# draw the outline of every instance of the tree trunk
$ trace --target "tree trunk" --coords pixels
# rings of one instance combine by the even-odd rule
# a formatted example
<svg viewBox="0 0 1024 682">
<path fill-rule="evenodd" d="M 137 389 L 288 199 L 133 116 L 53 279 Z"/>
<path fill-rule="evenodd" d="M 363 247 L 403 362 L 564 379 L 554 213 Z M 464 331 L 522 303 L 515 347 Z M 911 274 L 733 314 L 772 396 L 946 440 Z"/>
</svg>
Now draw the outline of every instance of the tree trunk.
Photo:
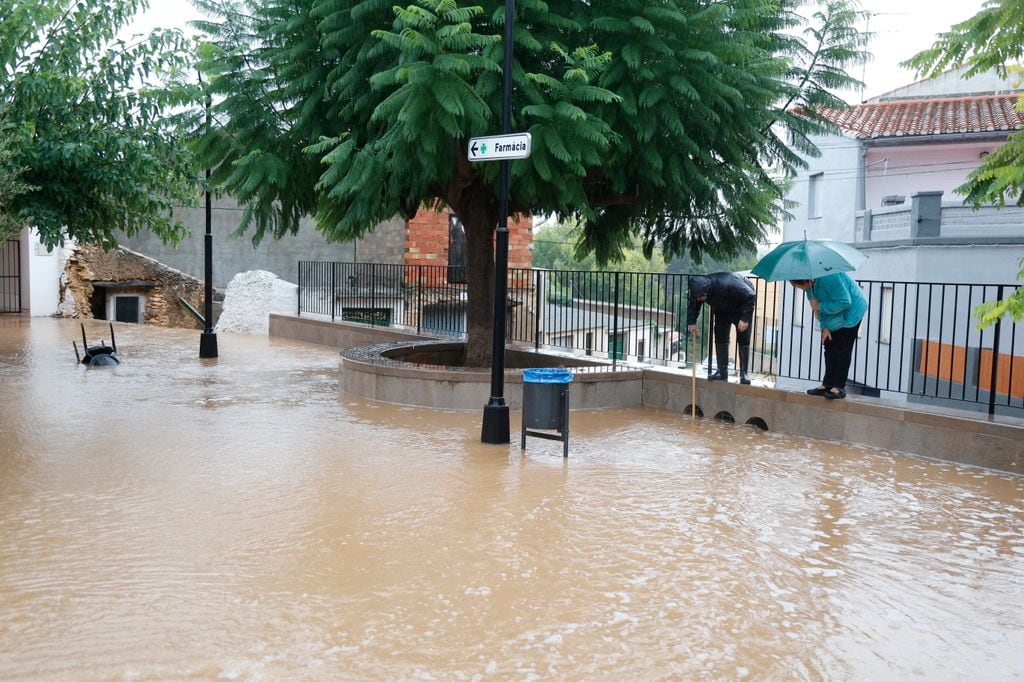
<svg viewBox="0 0 1024 682">
<path fill-rule="evenodd" d="M 454 207 L 466 230 L 468 275 L 466 365 L 473 367 L 487 367 L 492 364 L 493 326 L 493 298 L 495 269 L 494 248 L 494 237 L 497 218 L 493 208 L 480 201 L 465 201 L 463 205 Z"/>
</svg>

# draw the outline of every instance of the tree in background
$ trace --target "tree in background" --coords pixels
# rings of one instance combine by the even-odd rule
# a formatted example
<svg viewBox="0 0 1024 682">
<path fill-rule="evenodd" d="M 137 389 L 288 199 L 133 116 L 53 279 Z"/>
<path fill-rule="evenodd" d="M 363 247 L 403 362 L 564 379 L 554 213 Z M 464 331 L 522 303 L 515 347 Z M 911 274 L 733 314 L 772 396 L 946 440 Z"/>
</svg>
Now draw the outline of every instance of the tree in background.
<svg viewBox="0 0 1024 682">
<path fill-rule="evenodd" d="M 936 76 L 949 68 L 967 66 L 966 76 L 970 76 L 994 70 L 1004 79 L 1010 72 L 1021 74 L 1019 62 L 1024 55 L 1024 12 L 1020 0 L 988 0 L 981 11 L 965 21 L 951 27 L 950 31 L 940 34 L 932 47 L 912 57 L 905 64 L 927 78 Z M 965 196 L 965 201 L 977 208 L 987 204 L 1003 207 L 1008 200 L 1024 206 L 1024 134 L 1017 132 L 1009 135 L 1006 143 L 996 149 L 969 175 L 966 183 L 955 190 Z M 979 320 L 979 328 L 990 326 L 1008 313 L 1017 322 L 1024 318 L 1024 287 L 1018 287 L 1009 298 L 978 305 L 973 312 Z M 1018 279 L 1024 278 L 1024 259 L 1020 259 L 1017 264 L 1022 268 L 1017 275 Z M 1018 103 L 1018 108 L 1024 107 L 1024 96 Z"/>
<path fill-rule="evenodd" d="M 631 243 L 622 247 L 619 253 L 603 265 L 599 265 L 595 254 L 584 250 L 581 245 L 581 229 L 576 221 L 570 220 L 564 223 L 551 224 L 536 230 L 533 237 L 532 263 L 534 267 L 558 270 L 606 271 L 613 270 L 660 273 L 665 272 L 666 264 L 660 253 L 654 253 L 649 257 L 645 256 L 638 239 L 634 237 Z"/>
<path fill-rule="evenodd" d="M 5 196 L 1 210 L 16 227 L 29 225 L 38 229 L 42 242 L 51 247 L 63 243 L 66 238 L 108 246 L 116 245 L 117 230 L 132 235 L 149 228 L 167 242 L 179 241 L 185 228 L 171 220 L 172 204 L 195 200 L 198 180 L 186 142 L 177 131 L 177 122 L 168 112 L 195 99 L 195 88 L 175 83 L 189 76 L 189 48 L 180 33 L 162 30 L 129 42 L 117 37 L 136 13 L 149 5 L 145 0 L 0 0 L 0 130 L 4 130 L 7 159 L 0 164 L 6 173 L 18 168 L 24 184 L 19 192 Z"/>
<path fill-rule="evenodd" d="M 665 272 L 665 261 L 658 252 L 649 258 L 643 254 L 641 247 L 635 237 L 632 244 L 624 245 L 612 261 L 601 265 L 593 253 L 586 253 L 580 245 L 580 227 L 572 221 L 547 226 L 534 233 L 532 259 L 533 267 L 556 271 L 549 276 L 547 290 L 549 302 L 570 305 L 572 300 L 579 299 L 626 303 L 650 307 L 664 307 L 666 302 L 663 284 L 658 278 L 637 276 L 637 273 L 661 274 Z M 594 276 L 594 273 L 609 273 L 620 272 L 619 278 Z"/>
<path fill-rule="evenodd" d="M 581 249 L 606 264 L 637 237 L 648 258 L 655 252 L 726 257 L 756 247 L 783 212 L 780 178 L 803 164 L 797 153 L 816 154 L 808 136 L 834 128 L 814 112 L 846 105 L 831 93 L 858 83 L 843 70 L 864 58 L 865 36 L 854 29 L 860 16 L 845 0 L 824 0 L 803 18 L 798 1 L 603 0 L 596 2 L 521 0 L 517 5 L 512 130 L 533 134 L 532 157 L 511 163 L 511 212 L 574 219 L 581 229 Z M 397 7 L 383 0 L 197 0 L 196 5 L 215 20 L 198 24 L 210 36 L 202 64 L 218 97 L 215 128 L 200 148 L 205 163 L 215 166 L 214 182 L 248 206 L 242 227 L 254 226 L 254 239 L 296 231 L 300 215 L 313 214 L 328 240 L 351 241 L 396 215 L 411 216 L 420 206 L 449 206 L 466 227 L 469 282 L 467 364 L 489 364 L 494 271 L 493 235 L 498 219 L 498 163 L 470 164 L 466 155 L 468 138 L 498 133 L 501 119 L 504 1 L 490 0 L 465 5 L 454 0 L 419 0 Z"/>
<path fill-rule="evenodd" d="M 0 243 L 15 234 L 21 229 L 22 225 L 12 211 L 12 207 L 17 197 L 30 189 L 22 180 L 24 169 L 15 165 L 14 155 L 10 147 L 4 130 L 0 126 Z M 4 117 L 0 112 L 0 122 Z"/>
</svg>

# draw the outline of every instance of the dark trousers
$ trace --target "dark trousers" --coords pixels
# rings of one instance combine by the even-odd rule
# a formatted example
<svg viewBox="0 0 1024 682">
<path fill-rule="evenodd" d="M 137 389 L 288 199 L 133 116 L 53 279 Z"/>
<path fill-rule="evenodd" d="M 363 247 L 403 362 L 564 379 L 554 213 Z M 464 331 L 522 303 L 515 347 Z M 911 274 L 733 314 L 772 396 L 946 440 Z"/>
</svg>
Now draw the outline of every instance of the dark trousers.
<svg viewBox="0 0 1024 682">
<path fill-rule="evenodd" d="M 740 313 L 732 313 L 726 312 L 722 313 L 715 311 L 714 314 L 713 331 L 716 347 L 723 349 L 728 349 L 731 327 L 741 321 Z M 751 329 L 749 323 L 747 329 L 742 332 L 737 331 L 736 337 L 738 346 L 742 348 L 750 347 Z"/>
<path fill-rule="evenodd" d="M 858 322 L 855 326 L 841 329 L 831 330 L 831 340 L 823 343 L 825 370 L 822 384 L 827 388 L 845 389 L 852 359 L 853 349 L 856 341 L 860 323 Z"/>
<path fill-rule="evenodd" d="M 713 319 L 714 355 L 717 363 L 718 371 L 723 377 L 728 375 L 729 339 L 731 327 L 741 321 L 741 313 L 734 313 L 713 311 Z M 752 327 L 749 323 L 747 329 L 741 333 L 737 328 L 736 336 L 738 347 L 737 365 L 743 378 L 748 370 L 749 353 Z"/>
</svg>

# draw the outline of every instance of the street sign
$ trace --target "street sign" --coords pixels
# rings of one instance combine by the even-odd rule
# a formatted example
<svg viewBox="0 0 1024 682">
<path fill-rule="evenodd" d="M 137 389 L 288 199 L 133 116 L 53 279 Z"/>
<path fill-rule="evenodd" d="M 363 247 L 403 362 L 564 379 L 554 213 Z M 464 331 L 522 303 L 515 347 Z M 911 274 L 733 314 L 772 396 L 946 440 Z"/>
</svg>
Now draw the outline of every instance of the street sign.
<svg viewBox="0 0 1024 682">
<path fill-rule="evenodd" d="M 532 141 L 531 133 L 516 133 L 513 134 L 471 138 L 468 145 L 468 158 L 470 162 L 526 158 L 530 156 Z"/>
</svg>

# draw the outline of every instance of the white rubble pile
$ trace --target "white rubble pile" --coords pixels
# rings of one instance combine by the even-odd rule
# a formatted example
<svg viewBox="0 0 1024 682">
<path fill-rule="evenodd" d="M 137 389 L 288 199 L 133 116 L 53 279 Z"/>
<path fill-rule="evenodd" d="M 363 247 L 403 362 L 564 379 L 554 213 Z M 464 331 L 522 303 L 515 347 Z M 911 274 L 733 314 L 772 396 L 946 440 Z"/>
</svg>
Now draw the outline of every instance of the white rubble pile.
<svg viewBox="0 0 1024 682">
<path fill-rule="evenodd" d="M 292 313 L 296 310 L 298 285 L 279 279 L 275 274 L 267 271 L 255 270 L 239 273 L 232 278 L 226 290 L 222 311 L 215 328 L 216 332 L 234 332 L 267 335 L 269 331 L 269 313 Z"/>
</svg>

